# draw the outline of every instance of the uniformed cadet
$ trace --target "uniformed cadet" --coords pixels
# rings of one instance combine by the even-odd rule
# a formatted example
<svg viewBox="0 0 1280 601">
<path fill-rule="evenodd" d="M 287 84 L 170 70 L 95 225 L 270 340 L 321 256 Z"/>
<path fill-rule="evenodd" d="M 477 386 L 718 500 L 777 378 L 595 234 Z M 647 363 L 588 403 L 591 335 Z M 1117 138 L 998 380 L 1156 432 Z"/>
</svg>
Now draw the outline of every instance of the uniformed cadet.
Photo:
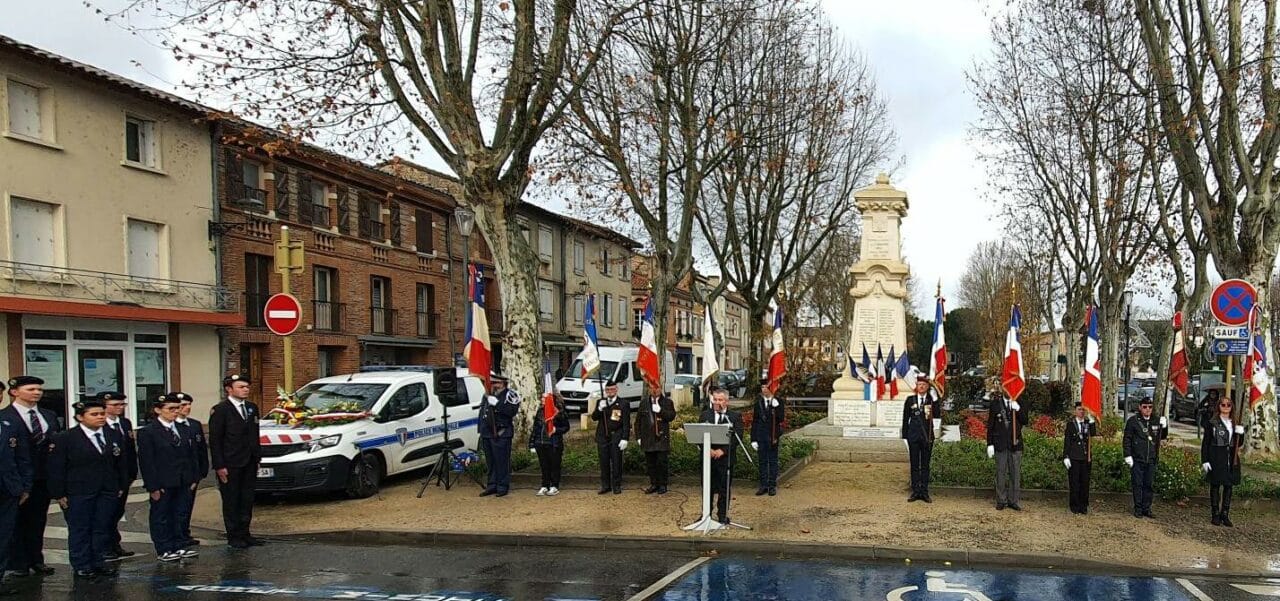
<svg viewBox="0 0 1280 601">
<path fill-rule="evenodd" d="M 635 421 L 636 436 L 646 457 L 646 469 L 651 485 L 644 490 L 645 494 L 666 494 L 669 481 L 670 423 L 677 416 L 673 401 L 660 390 L 646 384 L 647 394 L 640 404 Z"/>
<path fill-rule="evenodd" d="M 257 472 L 261 457 L 258 408 L 249 400 L 251 393 L 249 377 L 236 374 L 224 378 L 223 385 L 226 398 L 212 408 L 209 423 L 208 443 L 210 451 L 211 466 L 217 475 L 223 515 L 229 546 L 240 549 L 265 543 L 250 534 Z"/>
<path fill-rule="evenodd" d="M 28 501 L 33 483 L 32 463 L 28 454 L 27 429 L 7 415 L 0 416 L 0 566 L 7 565 L 10 552 L 10 543 L 17 521 L 19 507 Z M 16 595 L 17 590 L 4 586 L 0 581 L 0 595 Z"/>
<path fill-rule="evenodd" d="M 785 412 L 785 403 L 775 395 L 767 383 L 761 385 L 761 395 L 757 398 L 754 408 L 754 418 L 751 429 L 752 448 L 758 452 L 758 460 L 757 464 L 759 481 L 757 496 L 767 494 L 774 497 L 777 493 L 777 482 L 779 467 L 779 452 L 781 437 L 784 432 Z"/>
<path fill-rule="evenodd" d="M 1020 511 L 1020 472 L 1023 443 L 1022 429 L 1029 423 L 1027 413 L 1022 411 L 1017 402 L 1000 395 L 989 411 L 987 438 L 988 445 L 987 449 L 988 457 L 996 459 L 996 510 L 1002 510 L 1006 507 Z"/>
<path fill-rule="evenodd" d="M 185 436 L 191 439 L 196 453 L 196 471 L 195 480 L 197 484 L 205 478 L 209 471 L 209 457 L 207 441 L 203 426 L 200 421 L 190 417 L 193 405 L 193 398 L 188 394 L 181 392 L 172 392 L 168 394 L 179 401 L 180 407 L 177 423 Z M 187 506 L 179 509 L 180 528 L 183 547 L 192 547 L 200 544 L 190 533 L 190 523 L 196 497 L 194 493 L 190 497 Z"/>
<path fill-rule="evenodd" d="M 1064 432 L 1063 462 L 1068 471 L 1069 503 L 1070 510 L 1076 514 L 1088 514 L 1091 471 L 1091 438 L 1097 434 L 1094 420 L 1081 403 L 1076 403 L 1074 418 L 1068 420 Z"/>
<path fill-rule="evenodd" d="M 601 398 L 592 414 L 592 419 L 597 422 L 595 435 L 600 469 L 601 487 L 597 494 L 606 494 L 611 491 L 615 494 L 622 494 L 622 485 L 623 453 L 627 447 L 630 436 L 630 405 L 618 397 L 618 387 L 616 382 L 610 381 L 605 384 L 605 398 Z"/>
<path fill-rule="evenodd" d="M 1133 499 L 1133 516 L 1140 517 L 1154 518 L 1151 509 L 1154 492 L 1154 479 L 1158 461 L 1160 441 L 1168 437 L 1167 417 L 1160 417 L 1158 422 L 1152 418 L 1153 404 L 1151 398 L 1143 398 L 1139 403 L 1139 412 L 1131 416 L 1126 423 L 1123 435 L 1124 461 L 1131 469 L 1131 484 Z"/>
<path fill-rule="evenodd" d="M 1233 423 L 1232 412 L 1233 404 L 1230 398 L 1224 398 L 1219 401 L 1216 415 L 1205 421 L 1205 429 L 1201 446 L 1201 456 L 1202 466 L 1210 487 L 1211 517 L 1211 524 L 1233 527 L 1229 515 L 1234 484 L 1239 484 L 1241 477 L 1241 468 L 1237 451 L 1243 440 L 1244 426 Z"/>
<path fill-rule="evenodd" d="M 32 466 L 33 480 L 28 500 L 19 506 L 15 530 L 11 541 L 5 575 L 19 578 L 31 575 L 51 575 L 55 570 L 44 562 L 43 543 L 50 501 L 47 462 L 52 436 L 62 430 L 59 420 L 53 412 L 37 406 L 43 394 L 43 380 L 37 377 L 24 375 L 9 379 L 7 391 L 11 401 L 10 406 L 0 411 L 0 418 L 22 426 L 26 432 L 19 437 L 19 443 L 27 445 L 27 450 Z"/>
<path fill-rule="evenodd" d="M 68 530 L 67 546 L 70 563 L 77 578 L 92 578 L 102 575 L 114 575 L 116 570 L 105 562 L 105 554 L 113 548 L 111 532 L 119 501 L 128 491 L 128 476 L 122 444 L 105 431 L 106 409 L 97 399 L 76 403 L 75 411 L 79 426 L 55 434 L 50 442 L 47 468 L 49 492 L 62 509 Z"/>
<path fill-rule="evenodd" d="M 928 503 L 932 502 L 929 490 L 931 455 L 934 438 L 933 418 L 941 416 L 941 403 L 930 391 L 930 384 L 928 378 L 922 375 L 917 378 L 914 394 L 908 397 L 904 404 L 900 436 L 905 442 L 909 452 L 911 493 L 908 502 L 919 500 Z"/>
<path fill-rule="evenodd" d="M 561 399 L 551 391 L 544 394 L 543 407 L 534 412 L 534 419 L 529 438 L 529 448 L 538 458 L 542 485 L 535 495 L 540 496 L 555 496 L 559 494 L 564 448 L 564 435 L 568 432 L 570 425 L 567 411 Z M 548 422 L 545 408 L 548 400 L 553 404 L 554 413 Z"/>
<path fill-rule="evenodd" d="M 124 448 L 124 461 L 130 485 L 138 477 L 137 448 L 133 424 L 124 414 L 127 407 L 127 395 L 116 391 L 104 391 L 98 393 L 95 398 L 104 404 L 107 414 L 106 432 Z M 112 529 L 112 548 L 107 552 L 105 560 L 111 562 L 135 555 L 135 552 L 124 550 L 119 529 L 119 522 L 123 518 L 127 503 L 127 494 L 120 499 Z"/>
<path fill-rule="evenodd" d="M 711 407 L 703 410 L 700 416 L 701 423 L 731 424 L 730 444 L 724 445 L 713 444 L 711 452 L 711 478 L 712 496 L 716 498 L 717 521 L 724 525 L 729 523 L 728 509 L 731 492 L 731 481 L 732 467 L 736 458 L 736 450 L 743 432 L 743 421 L 740 413 L 728 407 L 729 397 L 727 390 L 717 387 L 711 394 Z"/>
<path fill-rule="evenodd" d="M 181 514 L 188 506 L 197 484 L 196 476 L 197 462 L 194 441 L 177 423 L 181 402 L 171 394 L 160 395 L 153 405 L 154 419 L 138 432 L 138 451 L 144 486 L 149 494 L 149 528 L 158 561 L 169 562 L 195 557 L 198 553 L 193 549 L 184 549 L 185 538 L 181 534 Z"/>
<path fill-rule="evenodd" d="M 510 489 L 510 473 L 514 419 L 519 410 L 521 399 L 515 391 L 507 388 L 507 378 L 494 372 L 490 377 L 492 394 L 486 396 L 486 402 L 481 405 L 479 416 L 480 422 L 478 427 L 488 475 L 486 488 L 479 494 L 483 497 L 493 495 L 500 497 L 506 496 Z"/>
</svg>

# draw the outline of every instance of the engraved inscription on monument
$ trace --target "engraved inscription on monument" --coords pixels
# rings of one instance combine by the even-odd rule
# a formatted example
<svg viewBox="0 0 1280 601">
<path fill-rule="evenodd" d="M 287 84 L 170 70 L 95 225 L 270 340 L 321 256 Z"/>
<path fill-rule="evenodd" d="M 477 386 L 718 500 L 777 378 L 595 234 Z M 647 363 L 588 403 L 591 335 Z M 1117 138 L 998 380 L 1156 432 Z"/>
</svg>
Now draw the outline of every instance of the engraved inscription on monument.
<svg viewBox="0 0 1280 601">
<path fill-rule="evenodd" d="M 871 422 L 871 411 L 872 401 L 852 400 L 841 400 L 833 403 L 830 408 L 830 423 L 834 426 L 869 426 Z"/>
<path fill-rule="evenodd" d="M 900 401 L 881 401 L 876 403 L 876 422 L 877 426 L 886 427 L 894 427 L 898 426 L 902 423 L 904 403 Z"/>
</svg>

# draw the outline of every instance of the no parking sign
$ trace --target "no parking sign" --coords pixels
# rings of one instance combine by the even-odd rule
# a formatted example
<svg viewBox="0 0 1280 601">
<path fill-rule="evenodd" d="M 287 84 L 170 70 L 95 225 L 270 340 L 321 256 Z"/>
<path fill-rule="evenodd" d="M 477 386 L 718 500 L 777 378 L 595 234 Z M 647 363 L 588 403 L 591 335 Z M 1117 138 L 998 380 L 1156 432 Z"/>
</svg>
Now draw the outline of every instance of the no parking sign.
<svg viewBox="0 0 1280 601">
<path fill-rule="evenodd" d="M 1226 326 L 1243 326 L 1248 323 L 1251 311 L 1256 301 L 1256 289 L 1248 282 L 1237 279 L 1225 280 L 1212 291 L 1209 304 L 1211 312 L 1217 321 Z"/>
</svg>

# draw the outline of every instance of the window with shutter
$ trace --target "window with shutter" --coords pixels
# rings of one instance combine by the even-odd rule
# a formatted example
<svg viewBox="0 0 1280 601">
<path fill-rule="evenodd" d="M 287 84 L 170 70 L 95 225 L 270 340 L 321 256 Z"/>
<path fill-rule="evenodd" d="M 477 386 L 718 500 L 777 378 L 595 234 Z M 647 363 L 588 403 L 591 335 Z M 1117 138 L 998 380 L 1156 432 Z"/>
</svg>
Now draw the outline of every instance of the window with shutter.
<svg viewBox="0 0 1280 601">
<path fill-rule="evenodd" d="M 431 212 L 423 209 L 415 209 L 415 239 L 417 252 L 430 254 L 434 252 L 434 241 L 433 216 Z"/>
<path fill-rule="evenodd" d="M 298 178 L 298 194 L 297 213 L 299 222 L 305 224 L 311 224 L 314 219 L 314 193 L 313 186 L 315 183 L 308 175 L 299 173 Z"/>
<path fill-rule="evenodd" d="M 279 167 L 275 175 L 275 209 L 277 218 L 288 219 L 291 214 L 292 204 L 290 189 L 290 178 L 287 170 L 283 167 Z"/>
<path fill-rule="evenodd" d="M 58 211 L 57 205 L 15 197 L 10 198 L 10 259 L 15 262 L 51 266 L 60 264 L 58 249 L 56 220 Z"/>
<path fill-rule="evenodd" d="M 371 207 L 369 202 L 365 198 L 360 198 L 358 202 L 358 236 L 368 239 L 371 234 Z"/>
<path fill-rule="evenodd" d="M 400 208 L 400 203 L 390 202 L 390 222 L 391 234 L 390 238 L 393 245 L 398 246 L 402 245 L 402 228 Z"/>
<path fill-rule="evenodd" d="M 156 278 L 166 278 L 163 254 L 164 250 L 163 237 L 164 225 L 128 218 L 127 223 L 128 274 L 135 277 Z"/>
<path fill-rule="evenodd" d="M 8 108 L 8 132 L 34 139 L 43 139 L 43 134 L 41 110 L 41 88 L 8 79 L 7 84 Z"/>
<path fill-rule="evenodd" d="M 354 195 L 349 187 L 345 186 L 339 186 L 337 200 L 337 214 L 339 231 L 344 234 L 351 234 L 351 229 L 350 218 L 352 198 Z"/>
<path fill-rule="evenodd" d="M 243 173 L 240 156 L 228 147 L 224 152 L 224 169 L 226 176 L 226 198 L 229 202 L 238 203 L 243 196 L 243 190 L 244 184 L 243 177 Z"/>
</svg>

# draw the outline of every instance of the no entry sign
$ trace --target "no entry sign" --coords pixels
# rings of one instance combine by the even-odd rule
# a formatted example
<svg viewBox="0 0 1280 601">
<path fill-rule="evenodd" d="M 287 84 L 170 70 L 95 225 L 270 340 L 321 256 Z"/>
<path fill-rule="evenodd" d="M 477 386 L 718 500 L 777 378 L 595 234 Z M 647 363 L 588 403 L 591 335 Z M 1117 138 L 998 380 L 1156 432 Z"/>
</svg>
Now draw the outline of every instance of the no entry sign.
<svg viewBox="0 0 1280 601">
<path fill-rule="evenodd" d="M 264 308 L 264 318 L 265 324 L 271 332 L 280 336 L 287 336 L 293 333 L 300 325 L 302 318 L 302 311 L 299 301 L 291 294 L 273 294 L 267 301 Z"/>
<path fill-rule="evenodd" d="M 1256 289 L 1249 283 L 1243 280 L 1234 279 L 1225 281 L 1216 287 L 1210 296 L 1210 308 L 1213 315 L 1218 322 L 1227 326 L 1240 326 L 1247 325 L 1251 311 L 1256 300 Z"/>
</svg>

